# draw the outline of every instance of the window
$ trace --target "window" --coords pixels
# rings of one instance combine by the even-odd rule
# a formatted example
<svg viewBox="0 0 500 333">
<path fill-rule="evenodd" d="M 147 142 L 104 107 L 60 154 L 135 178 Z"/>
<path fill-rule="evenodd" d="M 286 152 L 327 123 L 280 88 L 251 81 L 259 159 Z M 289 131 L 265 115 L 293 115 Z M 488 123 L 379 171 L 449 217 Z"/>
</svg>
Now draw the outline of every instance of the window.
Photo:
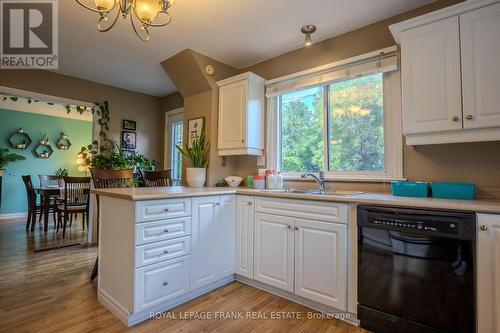
<svg viewBox="0 0 500 333">
<path fill-rule="evenodd" d="M 334 172 L 384 172 L 384 136 L 383 85 L 382 74 L 375 74 L 310 89 L 306 89 L 281 95 L 279 99 L 280 121 L 280 138 L 281 149 L 280 168 L 284 173 L 295 172 L 317 172 L 321 170 L 326 170 Z"/>
<path fill-rule="evenodd" d="M 298 178 L 302 172 L 312 172 L 325 171 L 327 178 L 339 180 L 378 181 L 401 179 L 403 175 L 402 160 L 401 93 L 396 48 L 392 47 L 284 77 L 269 81 L 266 86 L 267 111 L 266 159 L 268 168 L 279 168 L 288 179 Z"/>
<path fill-rule="evenodd" d="M 182 171 L 182 157 L 180 153 L 176 147 L 177 145 L 182 146 L 183 142 L 183 121 L 179 121 L 172 124 L 172 140 L 171 138 L 172 146 L 171 150 L 172 154 L 171 160 L 172 162 L 172 179 L 173 185 L 181 185 Z"/>
</svg>

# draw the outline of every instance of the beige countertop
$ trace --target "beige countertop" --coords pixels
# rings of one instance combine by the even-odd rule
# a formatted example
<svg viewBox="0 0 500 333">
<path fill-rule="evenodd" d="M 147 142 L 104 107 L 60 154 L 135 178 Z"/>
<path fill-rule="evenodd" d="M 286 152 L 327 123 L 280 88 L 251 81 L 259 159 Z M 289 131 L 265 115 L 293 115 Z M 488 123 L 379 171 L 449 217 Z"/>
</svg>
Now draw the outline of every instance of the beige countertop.
<svg viewBox="0 0 500 333">
<path fill-rule="evenodd" d="M 244 188 L 223 188 L 209 187 L 201 188 L 179 187 L 161 187 L 157 188 L 131 188 L 109 189 L 94 189 L 92 192 L 99 195 L 107 196 L 136 201 L 164 199 L 192 197 L 229 194 L 239 194 L 272 197 L 308 200 L 352 203 L 405 207 L 468 211 L 472 211 L 486 213 L 496 213 L 500 214 L 500 200 L 479 199 L 470 201 L 468 200 L 456 200 L 429 198 L 397 197 L 383 193 L 366 193 L 350 195 L 318 195 L 294 193 L 286 193 Z"/>
</svg>

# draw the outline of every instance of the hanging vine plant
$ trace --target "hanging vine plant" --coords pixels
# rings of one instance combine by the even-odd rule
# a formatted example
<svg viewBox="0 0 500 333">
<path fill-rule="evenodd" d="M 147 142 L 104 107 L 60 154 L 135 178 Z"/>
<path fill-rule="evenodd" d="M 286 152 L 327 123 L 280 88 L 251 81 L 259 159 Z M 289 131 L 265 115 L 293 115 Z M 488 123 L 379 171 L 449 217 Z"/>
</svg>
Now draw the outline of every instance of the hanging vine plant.
<svg viewBox="0 0 500 333">
<path fill-rule="evenodd" d="M 101 153 L 105 152 L 112 149 L 112 140 L 108 137 L 110 119 L 109 106 L 109 102 L 105 101 L 100 103 L 95 102 L 92 107 L 77 105 L 66 104 L 64 107 L 67 113 L 76 112 L 82 115 L 86 112 L 90 112 L 98 117 L 97 121 L 99 126 L 99 140 L 94 140 L 93 145 L 98 146 Z M 17 103 L 21 99 L 25 99 L 28 104 L 35 103 L 44 103 L 51 106 L 56 105 L 52 102 L 47 102 L 34 99 L 30 97 L 23 97 L 3 95 L 2 100 L 5 101 L 9 100 Z"/>
</svg>

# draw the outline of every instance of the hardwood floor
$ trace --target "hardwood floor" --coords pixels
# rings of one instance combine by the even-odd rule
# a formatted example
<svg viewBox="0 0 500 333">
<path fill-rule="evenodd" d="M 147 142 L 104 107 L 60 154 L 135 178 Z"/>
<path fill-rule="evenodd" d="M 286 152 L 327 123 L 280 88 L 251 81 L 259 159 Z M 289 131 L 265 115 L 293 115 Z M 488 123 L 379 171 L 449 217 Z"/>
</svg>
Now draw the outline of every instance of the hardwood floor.
<svg viewBox="0 0 500 333">
<path fill-rule="evenodd" d="M 81 232 L 81 222 L 74 223 L 65 240 L 61 239 L 61 231 L 57 237 L 51 224 L 46 235 L 38 226 L 33 234 L 24 230 L 24 219 L 0 221 L 0 332 L 160 332 L 335 332 L 350 333 L 366 331 L 335 319 L 308 319 L 308 314 L 317 313 L 305 307 L 237 282 L 232 283 L 175 309 L 162 318 L 153 319 L 129 329 L 96 300 L 96 283 L 90 283 L 88 278 L 98 249 L 80 246 L 64 247 L 51 251 L 34 252 L 35 249 L 57 246 L 62 246 L 84 240 L 87 232 Z M 195 317 L 205 315 L 215 317 L 216 313 L 225 315 L 230 313 L 246 315 L 247 311 L 255 314 L 259 319 L 234 319 L 222 318 L 200 319 Z M 296 312 L 303 318 L 289 319 L 262 319 L 263 316 L 271 317 L 273 312 Z"/>
</svg>

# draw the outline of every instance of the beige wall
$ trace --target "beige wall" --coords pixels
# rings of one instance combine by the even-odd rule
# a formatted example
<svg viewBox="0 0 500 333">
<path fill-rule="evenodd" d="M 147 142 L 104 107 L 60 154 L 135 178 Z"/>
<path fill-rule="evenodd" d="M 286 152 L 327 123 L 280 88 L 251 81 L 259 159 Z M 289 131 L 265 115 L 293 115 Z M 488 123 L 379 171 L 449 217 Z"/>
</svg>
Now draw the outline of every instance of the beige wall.
<svg viewBox="0 0 500 333">
<path fill-rule="evenodd" d="M 404 146 L 404 176 L 410 180 L 472 182 L 479 186 L 479 195 L 485 197 L 500 197 L 500 142 L 486 142 L 484 143 L 473 143 L 421 146 L 414 149 L 408 146 Z M 251 71 L 267 79 L 271 79 L 340 60 L 390 46 L 395 44 L 388 28 L 390 24 L 461 2 L 457 0 L 441 0 L 431 4 L 403 14 L 376 23 L 348 33 L 314 44 L 310 47 L 298 49 L 241 70 L 241 72 Z M 333 183 L 329 185 L 338 188 L 350 188 L 362 190 L 390 191 L 389 184 Z M 249 157 L 239 157 L 237 161 L 237 171 L 241 176 L 256 173 L 256 159 Z M 305 183 L 292 182 L 291 186 L 309 186 Z"/>
<path fill-rule="evenodd" d="M 121 133 L 122 118 L 137 121 L 137 131 L 138 135 L 137 142 L 139 152 L 162 163 L 163 159 L 163 117 L 159 107 L 160 99 L 156 97 L 138 93 L 90 81 L 41 70 L 0 70 L 0 86 L 20 89 L 33 92 L 88 102 L 102 102 L 107 100 L 109 104 L 111 120 L 110 125 L 110 136 L 119 141 Z"/>
</svg>

